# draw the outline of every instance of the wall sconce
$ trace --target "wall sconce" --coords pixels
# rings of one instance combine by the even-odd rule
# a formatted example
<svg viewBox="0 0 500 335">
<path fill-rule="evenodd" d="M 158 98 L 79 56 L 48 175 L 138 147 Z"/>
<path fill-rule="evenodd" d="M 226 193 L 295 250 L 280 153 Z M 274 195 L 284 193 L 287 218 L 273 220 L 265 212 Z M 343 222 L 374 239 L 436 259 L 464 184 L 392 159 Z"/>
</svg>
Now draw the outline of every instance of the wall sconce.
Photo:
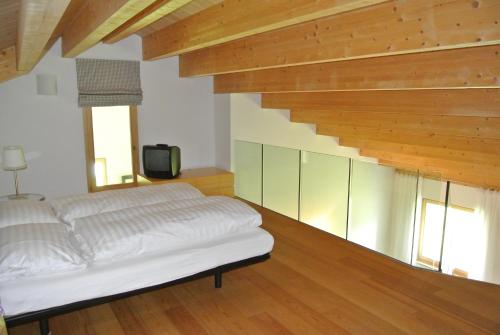
<svg viewBox="0 0 500 335">
<path fill-rule="evenodd" d="M 45 74 L 37 74 L 36 76 L 37 88 L 37 94 L 40 95 L 57 95 L 57 78 L 55 75 Z"/>
</svg>

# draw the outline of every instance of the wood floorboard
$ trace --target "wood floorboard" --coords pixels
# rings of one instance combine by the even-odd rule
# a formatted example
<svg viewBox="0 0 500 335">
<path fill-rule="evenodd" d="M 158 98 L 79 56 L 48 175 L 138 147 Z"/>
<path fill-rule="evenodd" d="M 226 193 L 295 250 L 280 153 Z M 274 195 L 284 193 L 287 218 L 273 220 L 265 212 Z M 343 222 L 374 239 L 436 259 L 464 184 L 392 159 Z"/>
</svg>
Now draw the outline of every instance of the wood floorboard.
<svg viewBox="0 0 500 335">
<path fill-rule="evenodd" d="M 213 278 L 206 278 L 56 317 L 50 320 L 52 335 L 84 335 L 235 334 L 276 334 L 280 335 L 361 334 L 379 335 L 402 334 L 500 334 L 500 286 L 455 278 L 411 267 L 265 209 L 255 206 L 263 215 L 263 227 L 276 237 L 271 260 L 224 274 L 222 290 L 213 289 Z M 34 323 L 10 329 L 9 335 L 38 335 L 38 325 Z"/>
</svg>

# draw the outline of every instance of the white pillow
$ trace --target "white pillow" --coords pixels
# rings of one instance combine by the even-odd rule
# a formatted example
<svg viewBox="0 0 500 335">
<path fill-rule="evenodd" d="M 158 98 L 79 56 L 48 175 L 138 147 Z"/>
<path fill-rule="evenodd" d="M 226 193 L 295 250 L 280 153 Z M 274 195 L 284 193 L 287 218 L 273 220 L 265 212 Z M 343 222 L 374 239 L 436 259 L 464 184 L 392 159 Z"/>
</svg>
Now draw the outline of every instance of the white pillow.
<svg viewBox="0 0 500 335">
<path fill-rule="evenodd" d="M 0 228 L 0 281 L 13 280 L 20 277 L 28 276 L 38 274 L 49 274 L 86 268 L 87 264 L 79 248 L 76 244 L 76 240 L 69 232 L 67 226 L 62 223 L 31 223 Z"/>
<path fill-rule="evenodd" d="M 254 229 L 261 224 L 261 217 L 259 213 L 246 204 L 238 200 L 222 196 L 212 196 L 200 198 L 167 202 L 147 206 L 130 208 L 86 217 L 75 220 L 73 233 L 79 243 L 93 261 L 102 261 L 119 260 L 161 250 L 166 251 L 188 247 L 198 242 L 211 240 L 227 234 Z"/>
<path fill-rule="evenodd" d="M 185 183 L 170 183 L 172 184 L 154 185 L 118 190 L 113 190 L 94 193 L 75 195 L 61 198 L 51 201 L 51 203 L 58 217 L 65 222 L 69 224 L 74 224 L 74 220 L 80 218 L 106 212 L 114 211 L 132 207 L 148 205 L 175 200 L 181 200 L 205 197 L 200 191 L 189 184 Z"/>
<path fill-rule="evenodd" d="M 55 213 L 49 203 L 32 200 L 13 200 L 9 201 L 0 202 L 0 228 L 14 225 L 30 223 L 55 223 L 60 222 L 56 216 Z"/>
</svg>

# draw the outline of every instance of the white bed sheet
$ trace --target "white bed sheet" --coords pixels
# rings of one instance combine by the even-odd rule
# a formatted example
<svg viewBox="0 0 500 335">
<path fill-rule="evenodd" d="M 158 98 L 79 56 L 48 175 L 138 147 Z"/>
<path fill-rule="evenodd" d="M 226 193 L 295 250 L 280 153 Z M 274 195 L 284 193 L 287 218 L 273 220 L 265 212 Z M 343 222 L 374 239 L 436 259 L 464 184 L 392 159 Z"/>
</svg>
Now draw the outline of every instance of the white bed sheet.
<svg viewBox="0 0 500 335">
<path fill-rule="evenodd" d="M 29 277 L 10 282 L 0 283 L 0 300 L 6 315 L 14 315 L 53 307 L 84 300 L 116 294 L 168 282 L 214 268 L 218 266 L 265 254 L 272 250 L 274 241 L 272 236 L 261 228 L 256 228 L 249 231 L 234 233 L 207 242 L 195 244 L 180 250 L 143 255 L 136 258 L 119 261 L 95 263 L 83 270 L 60 274 Z"/>
</svg>

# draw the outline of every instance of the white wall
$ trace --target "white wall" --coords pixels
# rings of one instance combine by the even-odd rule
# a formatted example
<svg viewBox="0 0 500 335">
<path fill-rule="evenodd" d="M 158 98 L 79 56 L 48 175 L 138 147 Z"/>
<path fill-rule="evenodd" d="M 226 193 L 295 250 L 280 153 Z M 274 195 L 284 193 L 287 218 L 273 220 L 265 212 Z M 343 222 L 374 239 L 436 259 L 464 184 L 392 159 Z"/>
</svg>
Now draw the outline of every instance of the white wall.
<svg viewBox="0 0 500 335">
<path fill-rule="evenodd" d="M 77 92 L 75 60 L 61 57 L 61 45 L 58 41 L 31 73 L 13 80 L 0 84 L 0 146 L 15 144 L 23 145 L 28 155 L 28 169 L 20 172 L 21 184 L 21 191 L 41 193 L 51 197 L 75 193 L 86 192 L 86 178 L 82 115 L 81 110 L 77 105 Z M 211 77 L 188 79 L 180 79 L 178 75 L 178 58 L 170 58 L 153 62 L 141 62 L 141 77 L 144 100 L 138 115 L 140 145 L 162 143 L 181 146 L 182 154 L 182 162 L 183 168 L 215 165 L 214 110 L 214 97 Z M 142 56 L 140 39 L 134 36 L 113 45 L 99 44 L 81 55 L 82 58 L 96 58 L 140 60 Z M 58 96 L 36 96 L 36 73 L 44 73 L 56 75 L 58 79 Z M 0 194 L 13 193 L 12 174 L 0 169 Z"/>
<path fill-rule="evenodd" d="M 317 135 L 313 125 L 295 123 L 289 122 L 289 111 L 285 110 L 265 109 L 261 108 L 260 94 L 231 94 L 230 100 L 231 120 L 231 145 L 233 146 L 235 140 L 241 140 L 298 149 L 314 152 L 349 157 L 372 162 L 376 162 L 376 160 L 360 156 L 357 149 L 339 146 L 335 137 Z"/>
<path fill-rule="evenodd" d="M 215 109 L 214 113 L 215 133 L 215 158 L 217 167 L 228 170 L 231 168 L 231 117 L 230 94 L 218 94 L 214 96 Z"/>
</svg>

